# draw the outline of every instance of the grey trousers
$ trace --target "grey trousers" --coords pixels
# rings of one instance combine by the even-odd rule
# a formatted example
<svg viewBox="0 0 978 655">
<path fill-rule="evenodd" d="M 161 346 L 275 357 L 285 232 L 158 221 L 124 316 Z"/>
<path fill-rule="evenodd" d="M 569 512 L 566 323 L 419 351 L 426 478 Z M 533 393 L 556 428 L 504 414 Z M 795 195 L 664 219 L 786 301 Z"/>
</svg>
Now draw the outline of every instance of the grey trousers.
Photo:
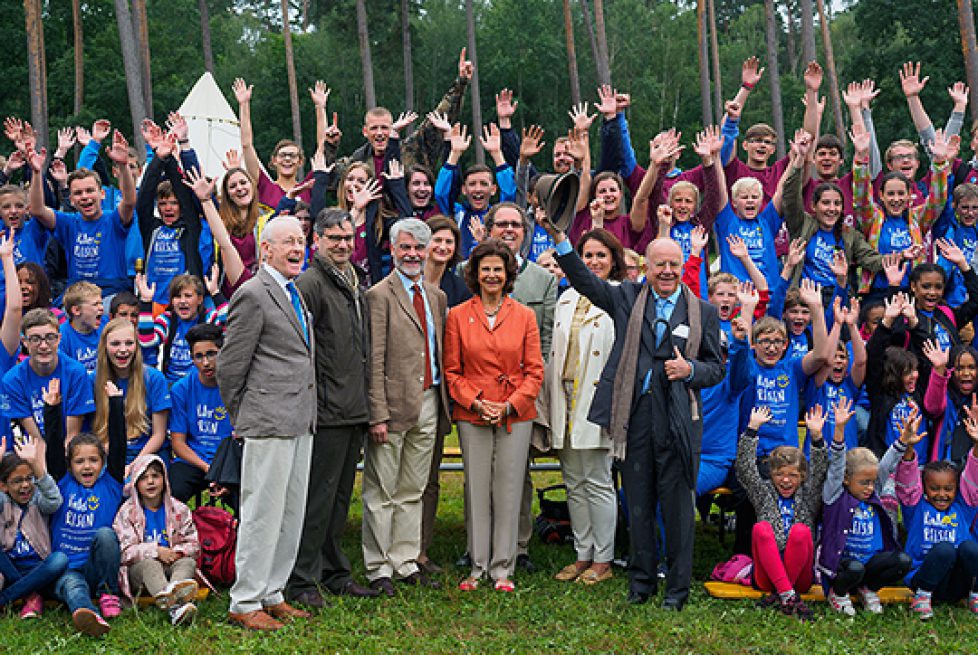
<svg viewBox="0 0 978 655">
<path fill-rule="evenodd" d="M 141 589 L 145 589 L 149 595 L 155 596 L 161 593 L 171 581 L 193 580 L 196 572 L 196 561 L 189 557 L 182 557 L 170 565 L 164 565 L 159 559 L 144 559 L 130 566 L 128 571 L 130 586 L 134 595 L 138 595 Z"/>
</svg>

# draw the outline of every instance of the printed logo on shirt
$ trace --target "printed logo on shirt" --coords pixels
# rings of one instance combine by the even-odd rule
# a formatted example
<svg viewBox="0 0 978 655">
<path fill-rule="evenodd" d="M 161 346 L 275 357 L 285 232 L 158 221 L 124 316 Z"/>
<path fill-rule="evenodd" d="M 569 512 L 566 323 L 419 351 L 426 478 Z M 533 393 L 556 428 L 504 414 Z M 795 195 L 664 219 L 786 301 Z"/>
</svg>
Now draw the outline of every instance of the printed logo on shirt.
<svg viewBox="0 0 978 655">
<path fill-rule="evenodd" d="M 76 238 L 73 250 L 73 256 L 76 274 L 80 278 L 97 278 L 100 246 L 102 238 L 102 233 L 100 230 L 92 234 L 79 233 Z"/>
<path fill-rule="evenodd" d="M 958 522 L 957 512 L 950 512 L 944 516 L 941 512 L 926 511 L 923 518 L 923 524 L 924 528 L 923 535 L 925 543 L 931 544 L 947 542 L 955 543 L 959 520 Z"/>
<path fill-rule="evenodd" d="M 782 389 L 787 387 L 790 383 L 790 377 L 786 374 L 780 374 L 777 378 L 777 386 Z"/>
<path fill-rule="evenodd" d="M 890 239 L 891 251 L 904 250 L 911 247 L 913 243 L 911 235 L 908 229 L 904 227 L 895 227 L 890 234 Z"/>
</svg>

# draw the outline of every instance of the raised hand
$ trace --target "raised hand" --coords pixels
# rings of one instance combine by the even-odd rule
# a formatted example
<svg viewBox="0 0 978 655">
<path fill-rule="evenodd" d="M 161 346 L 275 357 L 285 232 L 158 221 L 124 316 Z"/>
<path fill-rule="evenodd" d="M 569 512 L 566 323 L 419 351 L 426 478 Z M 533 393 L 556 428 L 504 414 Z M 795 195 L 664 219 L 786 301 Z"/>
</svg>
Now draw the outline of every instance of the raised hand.
<svg viewBox="0 0 978 655">
<path fill-rule="evenodd" d="M 795 131 L 794 137 L 790 142 L 791 151 L 801 162 L 806 158 L 812 144 L 812 138 L 810 134 L 802 128 Z"/>
<path fill-rule="evenodd" d="M 372 202 L 378 200 L 383 196 L 380 183 L 377 179 L 370 179 L 362 188 L 353 192 L 353 200 L 354 208 L 359 211 L 365 211 L 366 207 Z"/>
<path fill-rule="evenodd" d="M 53 159 L 49 167 L 49 173 L 52 179 L 56 181 L 60 187 L 64 187 L 66 185 L 69 174 L 65 163 L 63 159 Z"/>
<path fill-rule="evenodd" d="M 568 131 L 567 138 L 567 150 L 569 155 L 577 162 L 582 162 L 587 153 L 588 145 L 588 132 L 578 130 L 573 128 Z"/>
<path fill-rule="evenodd" d="M 198 169 L 194 168 L 187 171 L 186 175 L 187 179 L 184 180 L 184 184 L 188 186 L 195 194 L 199 200 L 203 201 L 212 197 L 216 183 L 216 179 L 209 179 Z"/>
<path fill-rule="evenodd" d="M 60 404 L 62 400 L 60 389 L 60 378 L 52 378 L 49 382 L 47 386 L 42 389 L 42 401 L 49 406 L 56 406 Z"/>
<path fill-rule="evenodd" d="M 915 405 L 910 414 L 905 417 L 900 423 L 899 427 L 900 433 L 899 440 L 909 447 L 914 446 L 921 441 L 926 434 L 926 431 L 920 433 L 919 428 L 922 418 L 919 410 Z"/>
<path fill-rule="evenodd" d="M 862 88 L 860 82 L 850 82 L 846 88 L 842 92 L 842 98 L 847 107 L 857 110 L 859 109 L 862 97 Z"/>
<path fill-rule="evenodd" d="M 801 301 L 813 311 L 820 310 L 822 305 L 821 287 L 812 280 L 807 278 L 801 280 L 799 287 L 799 294 Z"/>
<path fill-rule="evenodd" d="M 13 257 L 14 251 L 14 239 L 12 238 L 12 234 L 5 230 L 0 233 L 0 259 L 5 260 Z"/>
<path fill-rule="evenodd" d="M 82 126 L 75 126 L 75 132 L 77 141 L 80 146 L 84 147 L 88 145 L 92 138 L 91 134 L 88 129 Z"/>
<path fill-rule="evenodd" d="M 673 211 L 671 207 L 665 204 L 660 204 L 657 208 L 657 220 L 660 227 L 660 234 L 663 230 L 667 231 L 672 227 L 673 217 Z"/>
<path fill-rule="evenodd" d="M 832 263 L 830 265 L 830 270 L 835 277 L 839 279 L 843 279 L 847 277 L 849 268 L 847 258 L 844 249 L 840 248 L 834 251 Z"/>
<path fill-rule="evenodd" d="M 337 112 L 333 112 L 332 117 L 332 121 L 325 126 L 324 136 L 324 140 L 336 148 L 342 136 L 342 133 L 338 126 L 338 116 Z"/>
<path fill-rule="evenodd" d="M 568 112 L 574 126 L 574 129 L 588 131 L 597 114 L 588 115 L 587 110 L 587 103 L 583 102 L 572 107 Z"/>
<path fill-rule="evenodd" d="M 522 128 L 522 135 L 520 147 L 520 159 L 523 161 L 528 161 L 542 150 L 545 144 L 542 140 L 544 131 L 539 125 L 532 125 L 527 128 Z"/>
<path fill-rule="evenodd" d="M 394 122 L 392 126 L 393 133 L 398 133 L 412 123 L 418 118 L 418 114 L 412 111 L 408 111 L 406 112 L 402 112 Z"/>
<path fill-rule="evenodd" d="M 709 238 L 709 233 L 703 226 L 698 225 L 690 232 L 690 244 L 691 254 L 698 256 L 707 245 Z"/>
<path fill-rule="evenodd" d="M 616 113 L 622 113 L 626 111 L 630 105 L 630 94 L 626 93 L 620 93 L 616 91 L 615 95 L 616 107 Z"/>
<path fill-rule="evenodd" d="M 907 300 L 905 295 L 904 302 L 901 313 L 908 323 L 911 328 L 913 328 L 917 325 L 918 319 L 915 306 L 915 299 L 911 298 Z"/>
<path fill-rule="evenodd" d="M 824 410 L 820 404 L 815 404 L 813 407 L 809 408 L 805 415 L 805 421 L 808 431 L 813 435 L 821 436 L 826 418 Z"/>
<path fill-rule="evenodd" d="M 863 160 L 868 156 L 871 145 L 871 136 L 869 132 L 864 129 L 862 125 L 854 125 L 849 132 L 849 137 L 853 144 L 855 150 L 856 156 Z"/>
<path fill-rule="evenodd" d="M 476 215 L 474 214 L 469 217 L 469 230 L 476 242 L 480 242 L 484 240 L 486 236 L 486 231 L 485 226 L 481 219 Z M 545 224 L 549 224 L 548 220 Z"/>
<path fill-rule="evenodd" d="M 676 132 L 674 128 L 663 132 L 656 136 L 650 143 L 650 164 L 658 167 L 677 158 L 684 148 L 679 142 L 681 137 L 681 133 Z M 701 132 L 704 138 L 704 147 L 709 147 L 709 138 L 706 132 Z"/>
<path fill-rule="evenodd" d="M 474 74 L 474 66 L 472 62 L 466 58 L 466 49 L 464 46 L 461 50 L 458 62 L 458 75 L 460 79 L 471 80 Z"/>
<path fill-rule="evenodd" d="M 743 109 L 740 103 L 733 101 L 725 101 L 724 108 L 725 112 L 731 121 L 737 121 L 740 119 Z"/>
<path fill-rule="evenodd" d="M 452 126 L 448 119 L 447 114 L 436 111 L 437 110 L 427 113 L 426 117 L 430 124 L 438 130 L 445 136 L 449 136 L 452 130 Z"/>
<path fill-rule="evenodd" d="M 883 320 L 887 320 L 891 323 L 902 314 L 903 306 L 907 300 L 902 293 L 898 293 L 889 298 L 883 298 L 884 310 Z"/>
<path fill-rule="evenodd" d="M 135 275 L 134 284 L 137 294 L 142 302 L 152 302 L 155 296 L 156 285 L 155 283 L 149 284 L 145 274 L 139 273 Z"/>
<path fill-rule="evenodd" d="M 254 86 L 246 84 L 245 79 L 239 77 L 235 79 L 232 85 L 232 90 L 239 105 L 243 104 L 250 103 Z"/>
<path fill-rule="evenodd" d="M 209 294 L 212 296 L 216 295 L 220 289 L 220 270 L 218 265 L 215 261 L 211 268 L 209 274 L 204 276 L 204 280 L 205 286 Z"/>
<path fill-rule="evenodd" d="M 498 125 L 493 122 L 488 125 L 483 127 L 483 133 L 480 142 L 487 153 L 496 153 L 501 152 L 501 134 Z"/>
<path fill-rule="evenodd" d="M 746 259 L 750 256 L 746 244 L 741 237 L 734 234 L 731 234 L 726 237 L 730 254 L 740 260 Z"/>
<path fill-rule="evenodd" d="M 882 256 L 882 266 L 884 274 L 890 287 L 897 287 L 901 286 L 906 273 L 907 263 L 901 253 L 891 253 Z"/>
<path fill-rule="evenodd" d="M 759 293 L 752 283 L 748 281 L 739 284 L 737 290 L 737 298 L 744 314 L 748 313 L 753 314 L 753 309 L 757 306 L 760 301 Z"/>
<path fill-rule="evenodd" d="M 3 169 L 5 173 L 9 176 L 14 172 L 23 167 L 26 163 L 26 159 L 24 153 L 19 150 L 14 149 L 8 157 Z"/>
<path fill-rule="evenodd" d="M 315 80 L 313 87 L 308 89 L 311 99 L 315 106 L 325 109 L 331 90 L 322 80 Z"/>
<path fill-rule="evenodd" d="M 99 119 L 94 122 L 91 131 L 91 138 L 100 143 L 102 143 L 111 131 L 111 122 L 105 119 Z"/>
<path fill-rule="evenodd" d="M 932 339 L 928 339 L 922 343 L 922 352 L 931 364 L 934 371 L 942 375 L 946 370 L 949 359 L 949 352 L 941 348 L 936 341 Z"/>
<path fill-rule="evenodd" d="M 671 381 L 682 381 L 687 379 L 692 373 L 692 366 L 683 356 L 678 347 L 674 345 L 673 350 L 674 358 L 664 362 L 664 369 L 667 379 Z"/>
<path fill-rule="evenodd" d="M 75 144 L 77 140 L 75 134 L 73 127 L 64 127 L 66 128 L 59 129 L 57 134 L 58 142 L 57 152 L 58 152 L 62 158 Z"/>
<path fill-rule="evenodd" d="M 852 399 L 840 395 L 833 404 L 834 423 L 837 427 L 841 425 L 843 426 L 848 423 L 855 414 Z"/>
<path fill-rule="evenodd" d="M 14 442 L 14 452 L 23 460 L 30 465 L 36 475 L 40 470 L 43 474 L 46 445 L 43 439 L 36 439 L 26 434 L 18 440 Z"/>
<path fill-rule="evenodd" d="M 951 98 L 955 108 L 961 107 L 963 109 L 967 105 L 969 98 L 969 88 L 964 83 L 959 81 L 946 89 L 950 98 Z"/>
<path fill-rule="evenodd" d="M 391 159 L 388 165 L 388 169 L 382 173 L 383 177 L 389 180 L 402 179 L 404 176 L 404 169 L 401 161 L 395 158 L 396 159 Z"/>
<path fill-rule="evenodd" d="M 823 79 L 823 72 L 822 68 L 817 61 L 812 61 L 807 66 L 803 74 L 806 89 L 815 92 L 819 89 Z"/>
<path fill-rule="evenodd" d="M 331 164 L 327 165 L 324 153 L 321 150 L 317 150 L 312 156 L 310 160 L 311 169 L 315 172 L 330 173 L 335 167 L 335 162 Z"/>
<path fill-rule="evenodd" d="M 124 395 L 121 389 L 111 380 L 107 380 L 105 384 L 105 392 L 107 396 L 112 397 L 121 397 Z"/>
<path fill-rule="evenodd" d="M 731 319 L 731 333 L 734 339 L 741 342 L 745 340 L 747 336 L 747 325 L 743 316 L 738 316 Z"/>
<path fill-rule="evenodd" d="M 930 77 L 920 78 L 920 62 L 905 62 L 899 72 L 901 85 L 904 95 L 908 98 L 919 95 L 926 85 Z"/>
<path fill-rule="evenodd" d="M 225 170 L 230 170 L 236 168 L 241 168 L 242 164 L 240 154 L 237 150 L 232 148 L 227 151 L 225 155 L 225 159 L 223 163 Z"/>
<path fill-rule="evenodd" d="M 790 242 L 789 247 L 789 251 L 786 262 L 789 267 L 793 268 L 795 267 L 804 260 L 807 244 L 805 240 L 799 238 Z"/>
<path fill-rule="evenodd" d="M 168 130 L 176 135 L 179 141 L 186 141 L 189 137 L 189 126 L 185 118 L 178 111 L 171 111 L 168 115 L 166 125 Z"/>
<path fill-rule="evenodd" d="M 761 68 L 759 58 L 752 56 L 743 62 L 741 76 L 742 85 L 746 86 L 749 89 L 754 87 L 760 80 L 765 69 L 762 66 Z"/>
<path fill-rule="evenodd" d="M 43 169 L 47 156 L 47 152 L 46 148 L 41 148 L 40 152 L 36 152 L 32 146 L 26 151 L 26 159 L 31 168 L 32 172 L 39 175 Z"/>
<path fill-rule="evenodd" d="M 18 118 L 9 116 L 4 118 L 3 124 L 5 136 L 13 143 L 16 145 L 20 141 L 23 128 L 23 121 Z"/>
<path fill-rule="evenodd" d="M 497 117 L 500 123 L 511 119 L 515 112 L 518 106 L 518 101 L 513 101 L 513 93 L 511 89 L 505 88 L 495 95 L 496 109 Z"/>
<path fill-rule="evenodd" d="M 857 326 L 860 313 L 860 302 L 858 298 L 854 297 L 850 299 L 849 308 L 847 315 L 846 323 L 849 325 L 854 335 L 857 330 Z"/>
<path fill-rule="evenodd" d="M 163 131 L 155 122 L 146 117 L 140 124 L 140 133 L 146 143 L 156 152 L 164 135 Z"/>
<path fill-rule="evenodd" d="M 156 155 L 162 160 L 171 157 L 178 149 L 178 136 L 170 131 L 161 137 L 156 144 L 155 149 Z"/>
<path fill-rule="evenodd" d="M 110 160 L 121 167 L 128 166 L 129 148 L 129 144 L 120 131 L 115 130 L 113 136 L 112 144 L 107 153 Z"/>
<path fill-rule="evenodd" d="M 945 162 L 948 160 L 951 147 L 943 129 L 936 129 L 934 137 L 929 146 L 933 162 L 937 164 Z"/>
<path fill-rule="evenodd" d="M 312 188 L 315 183 L 315 181 L 312 177 L 297 184 L 286 192 L 287 197 L 294 200 L 305 191 Z"/>
<path fill-rule="evenodd" d="M 966 269 L 969 265 L 966 256 L 954 242 L 946 238 L 941 238 L 936 241 L 936 245 L 942 256 L 950 262 L 961 268 Z"/>
<path fill-rule="evenodd" d="M 602 85 L 597 90 L 599 102 L 595 104 L 595 108 L 606 120 L 610 120 L 614 119 L 617 113 L 617 104 L 615 98 L 617 92 L 609 85 Z"/>
<path fill-rule="evenodd" d="M 876 88 L 874 80 L 867 78 L 862 83 L 862 95 L 861 100 L 863 109 L 869 109 L 873 100 L 878 96 L 881 90 Z"/>
<path fill-rule="evenodd" d="M 457 123 L 452 126 L 450 143 L 452 151 L 458 154 L 464 153 L 469 147 L 471 143 L 471 137 L 468 133 L 468 127 Z"/>
<path fill-rule="evenodd" d="M 604 203 L 599 199 L 595 198 L 589 204 L 589 210 L 592 222 L 592 228 L 595 229 L 602 228 L 604 221 L 606 212 Z"/>
<path fill-rule="evenodd" d="M 772 419 L 772 414 L 770 408 L 765 405 L 755 405 L 751 410 L 748 427 L 756 431 L 757 430 Z"/>
</svg>

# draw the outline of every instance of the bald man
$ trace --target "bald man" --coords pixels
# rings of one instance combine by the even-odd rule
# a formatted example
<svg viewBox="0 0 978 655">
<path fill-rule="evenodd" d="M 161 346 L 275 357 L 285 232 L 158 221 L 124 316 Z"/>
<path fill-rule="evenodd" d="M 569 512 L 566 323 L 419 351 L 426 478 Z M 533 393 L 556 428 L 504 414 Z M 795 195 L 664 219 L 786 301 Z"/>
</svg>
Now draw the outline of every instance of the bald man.
<svg viewBox="0 0 978 655">
<path fill-rule="evenodd" d="M 669 567 L 662 608 L 679 612 L 688 598 L 692 569 L 694 529 L 694 499 L 702 431 L 700 389 L 718 384 L 726 373 L 721 359 L 719 319 L 715 308 L 695 296 L 681 281 L 683 259 L 680 245 L 671 239 L 656 239 L 647 248 L 647 283 L 624 281 L 618 286 L 602 280 L 588 270 L 565 237 L 548 222 L 544 225 L 556 243 L 557 259 L 571 285 L 614 319 L 616 337 L 613 349 L 602 373 L 587 419 L 610 430 L 614 456 L 622 462 L 621 471 L 630 516 L 629 603 L 644 604 L 657 592 L 658 553 L 654 533 L 656 506 L 662 506 Z"/>
</svg>

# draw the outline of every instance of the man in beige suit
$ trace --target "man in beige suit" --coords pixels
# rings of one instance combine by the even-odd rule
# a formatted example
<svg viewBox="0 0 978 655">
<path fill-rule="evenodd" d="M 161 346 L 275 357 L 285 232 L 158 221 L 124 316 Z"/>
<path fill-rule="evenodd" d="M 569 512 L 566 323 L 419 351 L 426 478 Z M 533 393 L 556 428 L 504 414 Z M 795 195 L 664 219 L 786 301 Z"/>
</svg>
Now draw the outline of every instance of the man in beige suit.
<svg viewBox="0 0 978 655">
<path fill-rule="evenodd" d="M 370 375 L 368 384 L 370 424 L 365 455 L 362 496 L 363 506 L 362 540 L 366 572 L 371 587 L 391 597 L 395 593 L 393 581 L 436 588 L 440 585 L 420 570 L 416 562 L 421 544 L 422 493 L 426 486 L 437 430 L 448 430 L 447 397 L 441 368 L 442 342 L 447 311 L 447 296 L 437 287 L 422 280 L 426 250 L 432 234 L 426 223 L 414 218 L 398 221 L 391 229 L 391 248 L 396 270 L 367 292 L 371 327 Z"/>
<path fill-rule="evenodd" d="M 283 627 L 282 621 L 310 615 L 287 604 L 282 594 L 296 558 L 305 507 L 317 403 L 316 398 L 313 341 L 310 334 L 311 318 L 292 280 L 301 272 L 305 251 L 305 239 L 300 221 L 287 215 L 269 222 L 261 234 L 261 256 L 263 263 L 257 275 L 239 288 L 231 300 L 226 339 L 218 360 L 218 384 L 237 434 L 245 439 L 241 475 L 239 527 L 235 561 L 237 576 L 232 588 L 229 619 L 249 629 L 276 630 Z"/>
</svg>

